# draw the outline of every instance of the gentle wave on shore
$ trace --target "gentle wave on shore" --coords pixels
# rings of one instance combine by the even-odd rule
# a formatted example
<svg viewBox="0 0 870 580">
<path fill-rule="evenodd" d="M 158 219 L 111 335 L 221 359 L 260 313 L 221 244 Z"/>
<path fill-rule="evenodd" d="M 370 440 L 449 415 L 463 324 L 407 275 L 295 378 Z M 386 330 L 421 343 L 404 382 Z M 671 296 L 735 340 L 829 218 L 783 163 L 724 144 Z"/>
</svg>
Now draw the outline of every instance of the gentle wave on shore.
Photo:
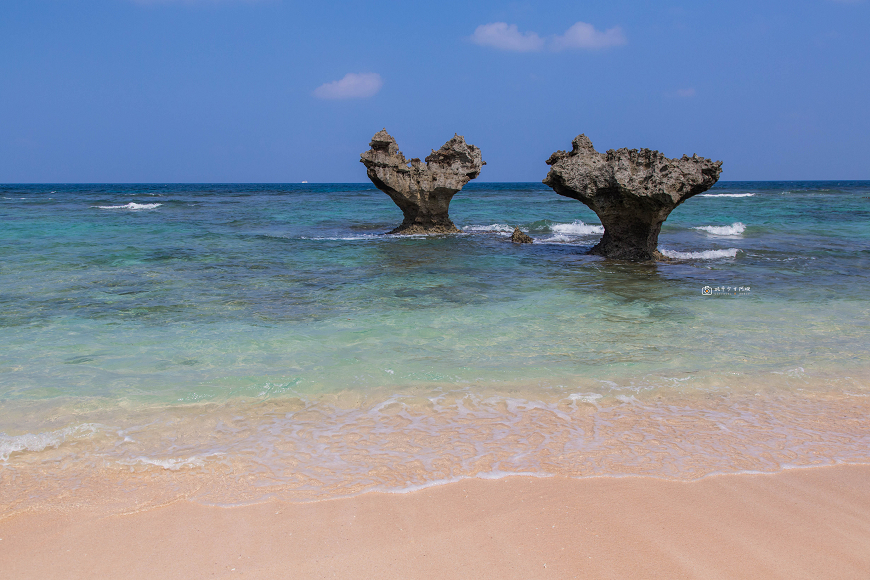
<svg viewBox="0 0 870 580">
<path fill-rule="evenodd" d="M 152 478 L 162 486 L 160 493 L 210 503 L 229 504 L 248 503 L 270 497 L 300 501 L 352 495 L 367 491 L 406 491 L 468 477 L 500 477 L 512 474 L 572 476 L 641 475 L 691 481 L 715 473 L 776 472 L 786 468 L 869 462 L 870 437 L 863 421 L 870 409 L 867 375 L 844 377 L 782 373 L 753 377 L 714 377 L 692 388 L 682 384 L 632 395 L 559 388 L 530 392 L 527 388 L 508 393 L 476 386 L 427 392 L 415 388 L 401 394 L 344 392 L 314 398 L 282 397 L 258 401 L 234 400 L 228 403 L 91 411 L 90 422 L 50 432 L 0 437 L 4 478 L 9 483 L 28 481 L 28 486 L 6 485 L 0 495 L 4 511 L 61 504 L 58 494 L 87 482 L 101 490 L 100 481 Z M 129 509 L 151 501 L 133 493 L 128 499 L 112 497 Z"/>
</svg>

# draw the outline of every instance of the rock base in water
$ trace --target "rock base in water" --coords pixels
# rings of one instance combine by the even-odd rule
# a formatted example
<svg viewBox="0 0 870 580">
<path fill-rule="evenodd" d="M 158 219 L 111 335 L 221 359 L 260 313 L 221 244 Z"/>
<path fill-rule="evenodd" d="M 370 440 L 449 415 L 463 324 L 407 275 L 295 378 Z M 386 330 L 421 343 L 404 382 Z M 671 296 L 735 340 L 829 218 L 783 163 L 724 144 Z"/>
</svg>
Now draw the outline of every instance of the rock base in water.
<svg viewBox="0 0 870 580">
<path fill-rule="evenodd" d="M 384 129 L 375 134 L 370 144 L 370 149 L 361 155 L 361 162 L 367 167 L 367 174 L 376 187 L 387 194 L 403 212 L 404 218 L 401 225 L 388 233 L 415 234 L 434 234 L 453 233 L 459 231 L 449 218 L 448 211 L 451 199 L 470 180 L 476 178 L 485 163 L 478 148 L 465 142 L 464 137 L 456 135 L 436 151 L 427 156 L 424 164 L 418 157 L 407 161 L 394 140 Z"/>
<path fill-rule="evenodd" d="M 707 190 L 715 184 L 721 173 L 722 162 L 695 156 L 670 159 L 659 152 L 647 149 L 631 150 L 624 148 L 597 153 L 588 137 L 582 134 L 573 140 L 573 148 L 571 152 L 557 151 L 546 161 L 551 168 L 543 183 L 553 188 L 556 193 L 581 201 L 596 213 L 605 229 L 603 237 L 588 253 L 612 258 L 635 261 L 658 260 L 664 258 L 657 248 L 658 238 L 662 224 L 674 208 L 687 199 Z"/>
</svg>

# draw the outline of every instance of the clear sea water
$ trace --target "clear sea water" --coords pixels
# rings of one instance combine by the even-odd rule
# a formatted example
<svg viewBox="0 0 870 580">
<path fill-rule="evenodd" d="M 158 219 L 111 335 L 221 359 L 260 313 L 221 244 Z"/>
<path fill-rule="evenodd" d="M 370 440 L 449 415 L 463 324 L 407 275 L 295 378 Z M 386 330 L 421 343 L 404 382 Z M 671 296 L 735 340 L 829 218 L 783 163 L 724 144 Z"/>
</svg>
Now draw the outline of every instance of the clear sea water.
<svg viewBox="0 0 870 580">
<path fill-rule="evenodd" d="M 627 264 L 584 255 L 602 234 L 595 213 L 537 183 L 470 183 L 451 203 L 451 216 L 463 234 L 428 237 L 382 236 L 401 221 L 401 213 L 384 194 L 367 184 L 0 185 L 0 504 L 9 509 L 101 497 L 128 506 L 181 496 L 217 503 L 235 503 L 273 496 L 310 500 L 371 490 L 405 490 L 467 476 L 496 477 L 509 473 L 568 476 L 645 474 L 688 479 L 719 473 L 870 460 L 870 380 L 870 182 L 723 182 L 675 209 L 661 231 L 660 247 L 672 260 L 656 264 Z M 516 246 L 507 239 L 515 225 L 530 234 L 536 243 Z M 125 498 L 134 487 L 141 492 L 132 503 Z"/>
</svg>

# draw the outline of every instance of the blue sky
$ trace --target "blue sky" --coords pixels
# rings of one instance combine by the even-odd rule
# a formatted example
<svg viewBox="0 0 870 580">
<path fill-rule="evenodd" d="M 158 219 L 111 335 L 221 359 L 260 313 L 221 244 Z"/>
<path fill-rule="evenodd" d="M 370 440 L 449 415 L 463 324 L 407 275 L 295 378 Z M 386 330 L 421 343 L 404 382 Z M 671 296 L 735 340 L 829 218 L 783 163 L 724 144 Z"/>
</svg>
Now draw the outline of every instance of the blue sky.
<svg viewBox="0 0 870 580">
<path fill-rule="evenodd" d="M 724 161 L 723 180 L 826 179 L 870 179 L 870 0 L 820 0 L 704 2 L 579 1 L 517 2 L 305 2 L 285 0 L 8 0 L 0 4 L 0 182 L 359 182 L 367 180 L 359 156 L 375 132 L 386 126 L 406 155 L 423 157 L 458 132 L 481 148 L 486 162 L 480 181 L 540 181 L 547 173 L 546 159 L 554 150 L 570 148 L 572 137 L 585 132 L 599 151 L 621 147 L 658 149 L 670 156 L 695 153 Z"/>
</svg>

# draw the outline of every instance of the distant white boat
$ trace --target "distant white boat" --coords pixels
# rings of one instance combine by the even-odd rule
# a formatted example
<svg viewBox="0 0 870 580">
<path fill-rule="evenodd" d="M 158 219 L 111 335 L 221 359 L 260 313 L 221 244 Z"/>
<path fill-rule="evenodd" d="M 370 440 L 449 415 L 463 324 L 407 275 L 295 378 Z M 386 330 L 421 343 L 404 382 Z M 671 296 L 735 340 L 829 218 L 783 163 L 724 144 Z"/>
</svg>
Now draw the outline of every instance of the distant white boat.
<svg viewBox="0 0 870 580">
<path fill-rule="evenodd" d="M 300 182 L 303 183 L 304 184 L 309 182 L 307 181 L 303 180 L 305 181 Z"/>
</svg>

